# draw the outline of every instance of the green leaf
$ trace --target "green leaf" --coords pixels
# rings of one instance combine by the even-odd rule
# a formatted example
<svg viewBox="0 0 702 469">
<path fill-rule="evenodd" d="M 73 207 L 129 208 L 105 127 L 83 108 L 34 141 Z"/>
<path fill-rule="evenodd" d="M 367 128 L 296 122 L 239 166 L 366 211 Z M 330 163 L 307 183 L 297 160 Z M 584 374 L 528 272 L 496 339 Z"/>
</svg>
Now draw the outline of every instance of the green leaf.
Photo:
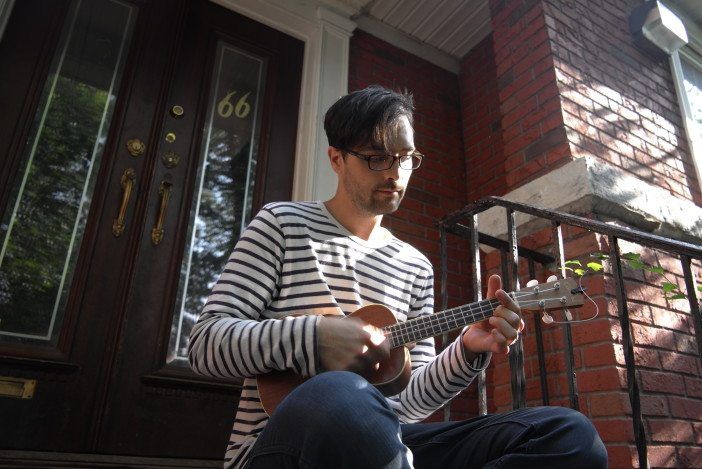
<svg viewBox="0 0 702 469">
<path fill-rule="evenodd" d="M 628 267 L 632 269 L 642 269 L 646 268 L 646 264 L 637 259 L 626 259 L 627 261 Z"/>
<path fill-rule="evenodd" d="M 586 271 L 584 269 L 578 268 L 579 269 L 575 269 L 574 272 L 575 274 L 581 277 L 584 276 L 584 275 Z"/>
<path fill-rule="evenodd" d="M 702 284 L 697 286 L 697 290 L 702 292 Z"/>
<path fill-rule="evenodd" d="M 590 256 L 594 258 L 601 259 L 609 259 L 610 256 L 607 254 L 599 252 L 595 253 L 592 253 Z"/>
<path fill-rule="evenodd" d="M 597 272 L 603 269 L 603 267 L 601 263 L 595 262 L 589 262 L 586 266 L 595 272 Z"/>
<path fill-rule="evenodd" d="M 639 261 L 641 256 L 639 253 L 630 252 L 626 253 L 625 253 L 620 256 L 623 260 L 624 259 L 632 261 Z"/>
<path fill-rule="evenodd" d="M 665 274 L 665 271 L 662 267 L 658 266 L 647 266 L 646 269 L 647 270 L 651 272 L 663 275 Z"/>
<path fill-rule="evenodd" d="M 568 265 L 576 265 L 580 266 L 582 265 L 580 261 L 578 260 L 568 260 L 563 264 Z"/>
<path fill-rule="evenodd" d="M 667 298 L 672 300 L 679 299 L 686 299 L 687 297 L 687 296 L 681 293 L 678 293 L 673 295 L 667 296 Z"/>
<path fill-rule="evenodd" d="M 663 282 L 661 286 L 664 292 L 667 293 L 671 292 L 676 291 L 678 290 L 678 286 L 676 284 L 669 282 L 665 281 L 667 282 Z"/>
</svg>

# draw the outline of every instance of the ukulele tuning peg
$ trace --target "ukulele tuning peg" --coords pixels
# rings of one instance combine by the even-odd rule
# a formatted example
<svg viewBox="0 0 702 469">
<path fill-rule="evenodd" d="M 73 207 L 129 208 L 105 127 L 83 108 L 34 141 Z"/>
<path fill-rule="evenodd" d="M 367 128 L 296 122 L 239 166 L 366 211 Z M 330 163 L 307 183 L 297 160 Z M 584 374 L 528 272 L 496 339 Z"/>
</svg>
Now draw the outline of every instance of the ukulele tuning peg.
<svg viewBox="0 0 702 469">
<path fill-rule="evenodd" d="M 538 283 L 539 283 L 537 279 L 532 279 L 527 282 L 526 287 L 532 287 L 538 285 Z"/>
<path fill-rule="evenodd" d="M 545 310 L 542 315 L 542 322 L 546 324 L 550 324 L 554 322 L 554 320 Z"/>
<path fill-rule="evenodd" d="M 548 277 L 547 282 L 547 283 L 554 282 L 558 280 L 558 277 L 556 275 L 552 275 Z"/>
</svg>

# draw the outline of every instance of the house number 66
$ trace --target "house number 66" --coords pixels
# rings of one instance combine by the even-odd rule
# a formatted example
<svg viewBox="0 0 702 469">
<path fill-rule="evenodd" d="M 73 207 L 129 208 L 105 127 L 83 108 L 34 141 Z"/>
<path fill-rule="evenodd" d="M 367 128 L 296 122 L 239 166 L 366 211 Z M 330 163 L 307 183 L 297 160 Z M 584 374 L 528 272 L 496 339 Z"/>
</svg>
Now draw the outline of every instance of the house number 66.
<svg viewBox="0 0 702 469">
<path fill-rule="evenodd" d="M 233 114 L 239 118 L 244 118 L 251 112 L 251 105 L 246 101 L 251 92 L 247 92 L 238 99 L 235 105 L 229 100 L 237 93 L 237 89 L 228 93 L 223 99 L 218 102 L 217 111 L 220 116 L 224 118 L 228 118 Z"/>
</svg>

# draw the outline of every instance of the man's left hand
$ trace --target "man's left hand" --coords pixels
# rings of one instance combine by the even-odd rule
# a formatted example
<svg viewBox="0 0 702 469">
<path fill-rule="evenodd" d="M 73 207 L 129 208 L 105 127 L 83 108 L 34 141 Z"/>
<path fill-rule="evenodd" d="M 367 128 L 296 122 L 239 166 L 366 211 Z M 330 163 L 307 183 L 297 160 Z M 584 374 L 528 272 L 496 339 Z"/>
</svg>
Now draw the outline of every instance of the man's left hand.
<svg viewBox="0 0 702 469">
<path fill-rule="evenodd" d="M 462 336 L 462 341 L 467 353 L 466 353 L 468 359 L 480 353 L 489 352 L 505 354 L 509 352 L 509 347 L 517 341 L 520 332 L 524 329 L 525 324 L 521 317 L 521 311 L 518 303 L 503 290 L 501 278 L 497 275 L 492 275 L 488 281 L 488 288 L 487 299 L 497 298 L 500 304 L 495 310 L 492 317 L 472 325 Z"/>
</svg>

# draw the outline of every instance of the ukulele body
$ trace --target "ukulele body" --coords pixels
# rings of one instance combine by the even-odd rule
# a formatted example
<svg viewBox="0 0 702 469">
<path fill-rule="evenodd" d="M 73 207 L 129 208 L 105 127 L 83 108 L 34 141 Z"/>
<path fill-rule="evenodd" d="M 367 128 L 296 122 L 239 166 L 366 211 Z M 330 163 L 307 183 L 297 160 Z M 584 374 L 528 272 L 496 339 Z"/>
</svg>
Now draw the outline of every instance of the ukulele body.
<svg viewBox="0 0 702 469">
<path fill-rule="evenodd" d="M 390 349 L 390 357 L 378 364 L 377 368 L 368 370 L 359 374 L 377 388 L 384 396 L 392 396 L 403 390 L 409 382 L 411 371 L 411 365 L 409 351 L 405 345 Z M 259 394 L 264 411 L 270 416 L 285 397 L 297 387 L 309 379 L 291 371 L 273 372 L 257 376 L 257 382 Z M 372 304 L 363 307 L 347 316 L 339 316 L 339 321 L 348 318 L 357 318 L 368 324 L 381 328 L 397 323 L 395 316 L 388 308 L 382 305 Z"/>
</svg>

